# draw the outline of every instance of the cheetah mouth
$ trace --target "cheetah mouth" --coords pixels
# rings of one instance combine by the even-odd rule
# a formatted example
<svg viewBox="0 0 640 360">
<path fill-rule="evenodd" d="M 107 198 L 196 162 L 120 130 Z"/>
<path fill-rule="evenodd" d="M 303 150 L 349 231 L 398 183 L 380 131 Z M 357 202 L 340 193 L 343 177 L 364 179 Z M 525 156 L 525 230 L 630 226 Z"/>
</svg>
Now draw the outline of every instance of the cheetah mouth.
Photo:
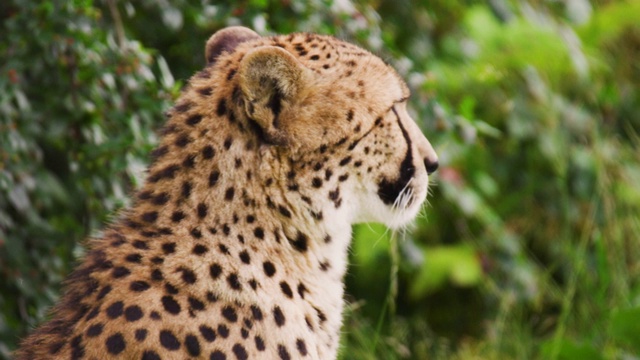
<svg viewBox="0 0 640 360">
<path fill-rule="evenodd" d="M 402 132 L 404 138 L 407 144 L 407 150 L 399 168 L 399 174 L 397 178 L 392 180 L 384 178 L 378 183 L 378 196 L 385 204 L 390 206 L 397 205 L 400 199 L 405 196 L 402 194 L 412 194 L 410 182 L 414 179 L 416 168 L 413 162 L 412 147 L 412 143 L 408 133 L 404 127 L 394 106 L 391 108 L 397 119 L 397 122 Z M 408 206 L 413 202 L 413 196 L 410 196 L 407 201 L 401 201 Z"/>
</svg>

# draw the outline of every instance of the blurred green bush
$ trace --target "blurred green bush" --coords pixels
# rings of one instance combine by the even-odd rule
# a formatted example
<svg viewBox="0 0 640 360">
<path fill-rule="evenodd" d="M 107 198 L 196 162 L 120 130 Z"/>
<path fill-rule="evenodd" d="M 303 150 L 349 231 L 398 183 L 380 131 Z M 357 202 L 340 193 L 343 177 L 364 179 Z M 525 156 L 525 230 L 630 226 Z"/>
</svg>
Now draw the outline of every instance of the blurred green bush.
<svg viewBox="0 0 640 360">
<path fill-rule="evenodd" d="M 116 0 L 30 1 L 7 0 L 0 4 L 0 294 L 0 358 L 7 358 L 21 336 L 46 317 L 46 310 L 57 298 L 62 280 L 83 252 L 81 245 L 87 236 L 100 230 L 138 184 L 166 110 L 188 77 L 203 66 L 203 44 L 212 33 L 227 25 L 244 24 L 264 34 L 309 31 L 331 34 L 361 44 L 394 64 L 413 90 L 411 111 L 439 153 L 442 165 L 423 215 L 411 230 L 395 235 L 374 224 L 356 227 L 347 284 L 349 304 L 344 329 L 342 357 L 346 359 L 597 359 L 640 358 L 640 164 L 640 1 L 546 1 L 505 0 L 479 1 L 346 0 L 140 1 Z"/>
</svg>

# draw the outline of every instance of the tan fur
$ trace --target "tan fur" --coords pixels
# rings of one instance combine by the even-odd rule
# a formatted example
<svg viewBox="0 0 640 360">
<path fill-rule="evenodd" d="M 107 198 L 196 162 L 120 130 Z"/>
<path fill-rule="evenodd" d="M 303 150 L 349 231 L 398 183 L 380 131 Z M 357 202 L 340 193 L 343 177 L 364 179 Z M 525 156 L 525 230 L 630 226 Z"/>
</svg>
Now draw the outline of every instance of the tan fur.
<svg viewBox="0 0 640 360">
<path fill-rule="evenodd" d="M 352 224 L 363 221 L 376 221 L 399 227 L 414 218 L 427 193 L 427 168 L 435 169 L 438 157 L 404 108 L 408 88 L 391 68 L 367 51 L 330 37 L 306 34 L 262 38 L 248 29 L 235 27 L 216 33 L 206 44 L 207 67 L 192 78 L 170 115 L 146 181 L 132 206 L 99 238 L 90 240 L 90 249 L 81 266 L 68 278 L 65 295 L 53 310 L 52 318 L 24 341 L 15 359 L 119 358 L 124 359 L 205 359 L 282 358 L 333 359 L 338 350 L 341 323 L 343 284 Z"/>
</svg>

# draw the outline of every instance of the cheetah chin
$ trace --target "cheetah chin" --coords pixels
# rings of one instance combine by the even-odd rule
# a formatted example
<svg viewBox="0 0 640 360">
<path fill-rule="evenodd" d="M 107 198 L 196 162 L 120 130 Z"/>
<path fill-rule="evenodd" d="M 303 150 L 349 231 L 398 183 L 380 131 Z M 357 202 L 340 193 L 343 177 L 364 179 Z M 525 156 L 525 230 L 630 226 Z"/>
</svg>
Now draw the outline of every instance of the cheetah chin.
<svg viewBox="0 0 640 360">
<path fill-rule="evenodd" d="M 307 33 L 263 37 L 244 27 L 232 27 L 216 32 L 205 44 L 206 67 L 191 78 L 174 107 L 169 110 L 159 146 L 153 151 L 147 177 L 131 205 L 100 236 L 89 241 L 86 257 L 67 279 L 64 294 L 51 313 L 51 319 L 26 338 L 15 355 L 16 359 L 231 359 L 335 359 L 338 351 L 343 307 L 343 284 L 353 223 L 373 221 L 399 228 L 414 219 L 427 195 L 429 176 L 438 166 L 435 151 L 405 109 L 410 91 L 397 73 L 377 57 L 356 46 L 328 36 Z"/>
</svg>

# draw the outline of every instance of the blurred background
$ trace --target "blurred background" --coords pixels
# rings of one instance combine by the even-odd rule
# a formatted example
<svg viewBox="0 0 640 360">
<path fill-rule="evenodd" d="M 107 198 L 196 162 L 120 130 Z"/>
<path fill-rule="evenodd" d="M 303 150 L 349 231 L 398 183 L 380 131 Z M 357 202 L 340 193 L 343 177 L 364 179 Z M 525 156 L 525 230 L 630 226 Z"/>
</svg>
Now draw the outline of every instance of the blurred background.
<svg viewBox="0 0 640 360">
<path fill-rule="evenodd" d="M 640 0 L 491 0 L 487 1 L 415 0 L 120 0 L 3 0 L 0 4 L 0 358 L 7 359 L 21 336 L 46 318 L 47 309 L 59 296 L 60 284 L 83 253 L 83 241 L 110 221 L 138 186 L 163 117 L 189 76 L 204 66 L 204 42 L 214 31 L 229 25 L 245 25 L 264 35 L 305 31 L 331 34 L 366 47 L 394 65 L 412 88 L 411 112 L 440 155 L 441 169 L 435 174 L 430 199 L 417 223 L 405 233 L 393 235 L 377 224 L 356 227 L 347 282 L 347 299 L 341 359 L 640 359 Z"/>
</svg>

